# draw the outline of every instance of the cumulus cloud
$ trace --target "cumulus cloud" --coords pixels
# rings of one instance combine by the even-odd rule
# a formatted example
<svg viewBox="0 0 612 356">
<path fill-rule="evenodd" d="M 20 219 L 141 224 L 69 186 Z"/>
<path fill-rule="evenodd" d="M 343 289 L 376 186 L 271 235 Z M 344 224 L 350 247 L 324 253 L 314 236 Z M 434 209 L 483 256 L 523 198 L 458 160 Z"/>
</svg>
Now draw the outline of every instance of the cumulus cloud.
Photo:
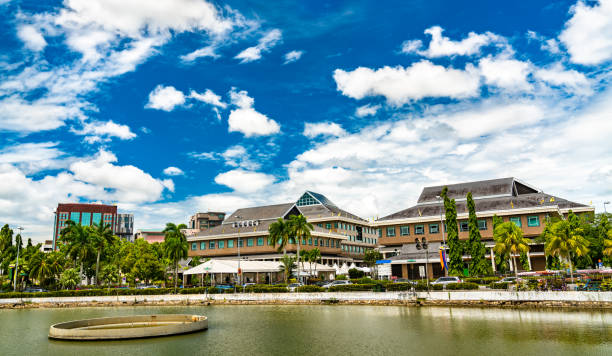
<svg viewBox="0 0 612 356">
<path fill-rule="evenodd" d="M 268 32 L 259 40 L 257 45 L 252 47 L 247 48 L 238 54 L 233 58 L 242 60 L 240 63 L 246 63 L 258 60 L 262 58 L 262 54 L 269 51 L 282 40 L 282 32 L 277 29 L 273 29 Z"/>
<path fill-rule="evenodd" d="M 221 152 L 212 152 L 190 153 L 190 156 L 197 159 L 216 161 L 221 161 L 226 165 L 232 167 L 239 167 L 251 170 L 258 170 L 262 165 L 256 161 L 245 147 L 241 145 L 234 145 Z"/>
<path fill-rule="evenodd" d="M 34 51 L 41 51 L 46 47 L 47 43 L 40 31 L 31 25 L 23 25 L 19 27 L 17 33 L 18 38 L 23 41 L 25 46 L 30 49 Z"/>
<path fill-rule="evenodd" d="M 469 64 L 465 70 L 449 68 L 440 65 L 436 65 L 427 60 L 423 60 L 405 68 L 401 66 L 393 67 L 386 66 L 375 70 L 368 68 L 360 67 L 352 71 L 345 71 L 341 69 L 336 69 L 333 76 L 339 90 L 344 95 L 358 100 L 370 96 L 384 96 L 388 102 L 394 105 L 402 105 L 414 100 L 418 100 L 428 97 L 436 97 L 465 98 L 477 96 L 479 87 L 479 76 L 476 70 Z"/>
<path fill-rule="evenodd" d="M 172 86 L 168 86 L 158 85 L 150 93 L 148 102 L 145 106 L 145 108 L 149 108 L 167 111 L 171 111 L 177 106 L 182 106 L 185 102 L 185 96 L 183 93 Z"/>
<path fill-rule="evenodd" d="M 521 90 L 529 90 L 531 87 L 527 80 L 527 77 L 530 72 L 530 65 L 529 63 L 501 56 L 496 57 L 488 56 L 488 57 L 480 59 L 478 67 L 485 80 L 485 83 L 491 85 L 501 88 L 514 91 Z"/>
<path fill-rule="evenodd" d="M 166 168 L 163 171 L 164 174 L 168 176 L 175 176 L 184 175 L 184 173 L 180 168 L 171 166 Z"/>
<path fill-rule="evenodd" d="M 371 116 L 375 115 L 381 107 L 381 105 L 372 105 L 368 104 L 359 107 L 356 109 L 355 114 L 358 117 L 363 118 L 361 117 Z"/>
<path fill-rule="evenodd" d="M 81 130 L 74 130 L 75 133 L 82 135 L 89 135 L 94 138 L 98 138 L 98 140 L 105 140 L 110 139 L 114 137 L 118 138 L 122 140 L 129 140 L 135 138 L 137 135 L 130 130 L 129 126 L 125 125 L 118 124 L 112 121 L 104 122 L 97 122 L 86 123 Z"/>
<path fill-rule="evenodd" d="M 258 112 L 253 107 L 254 103 L 254 99 L 248 96 L 247 91 L 239 91 L 231 90 L 230 95 L 232 104 L 238 108 L 231 110 L 228 121 L 229 128 L 228 129 L 229 132 L 239 132 L 245 135 L 245 137 L 260 136 L 271 135 L 280 132 L 280 127 L 277 122 Z"/>
<path fill-rule="evenodd" d="M 46 170 L 50 170 L 64 168 L 68 166 L 70 159 L 63 151 L 58 148 L 58 142 L 40 142 L 36 143 L 23 143 L 5 147 L 0 150 L 0 164 L 14 164 L 27 174 L 31 174 Z"/>
<path fill-rule="evenodd" d="M 27 101 L 16 95 L 0 99 L 0 130 L 7 131 L 17 131 L 27 133 L 55 129 L 64 125 L 67 118 L 83 118 L 82 110 L 76 102 L 73 106 L 58 104 L 54 100 L 46 99 L 41 99 L 33 101 Z"/>
<path fill-rule="evenodd" d="M 227 104 L 221 101 L 221 96 L 217 95 L 211 89 L 207 89 L 203 94 L 195 92 L 193 89 L 190 93 L 189 97 L 208 104 L 217 107 L 224 109 L 227 107 Z"/>
<path fill-rule="evenodd" d="M 556 63 L 547 68 L 540 68 L 534 72 L 534 77 L 539 80 L 543 81 L 552 86 L 563 88 L 565 91 L 581 95 L 591 95 L 593 91 L 592 92 L 590 81 L 584 74 L 574 70 L 569 70 L 563 67 L 562 63 Z"/>
<path fill-rule="evenodd" d="M 244 193 L 253 193 L 258 191 L 273 183 L 274 181 L 274 177 L 270 175 L 262 173 L 243 170 L 244 169 L 237 169 L 216 175 L 215 182 L 218 184 L 224 185 L 236 191 Z"/>
<path fill-rule="evenodd" d="M 305 123 L 304 128 L 303 135 L 309 138 L 314 138 L 318 136 L 334 136 L 338 137 L 346 134 L 346 131 L 339 124 L 330 122 L 323 122 L 321 123 Z"/>
<path fill-rule="evenodd" d="M 286 64 L 291 63 L 297 61 L 301 58 L 304 53 L 304 51 L 298 50 L 294 50 L 285 54 L 284 57 L 285 60 L 283 64 Z"/>
<path fill-rule="evenodd" d="M 201 48 L 191 52 L 185 55 L 180 56 L 180 59 L 185 62 L 192 62 L 200 58 L 209 57 L 215 59 L 219 58 L 221 56 L 217 53 L 216 52 L 216 48 L 213 46 L 207 46 L 202 48 Z"/>
<path fill-rule="evenodd" d="M 434 26 L 426 29 L 424 33 L 431 36 L 431 40 L 427 49 L 422 49 L 422 41 L 418 40 L 413 40 L 407 41 L 402 44 L 402 52 L 409 54 L 416 54 L 430 58 L 458 55 L 467 56 L 478 54 L 481 48 L 491 44 L 506 45 L 506 40 L 502 37 L 489 32 L 481 34 L 470 32 L 467 37 L 459 41 L 454 41 L 442 35 L 443 29 L 438 26 Z"/>
<path fill-rule="evenodd" d="M 571 61 L 575 63 L 587 65 L 596 65 L 612 59 L 612 0 L 601 0 L 592 6 L 583 1 L 579 1 L 571 8 L 570 12 L 572 16 L 567 22 L 564 29 L 559 36 L 560 41 L 564 44 L 568 51 Z"/>
</svg>

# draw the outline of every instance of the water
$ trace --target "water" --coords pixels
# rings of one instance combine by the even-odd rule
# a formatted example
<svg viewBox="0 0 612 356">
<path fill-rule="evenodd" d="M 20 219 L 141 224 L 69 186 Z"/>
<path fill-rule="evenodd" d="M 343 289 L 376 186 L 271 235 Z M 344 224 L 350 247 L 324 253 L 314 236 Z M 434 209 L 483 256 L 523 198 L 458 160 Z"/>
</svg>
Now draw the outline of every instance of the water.
<svg viewBox="0 0 612 356">
<path fill-rule="evenodd" d="M 476 308 L 345 306 L 246 306 L 138 307 L 0 310 L 0 355 L 165 355 L 310 355 L 522 355 L 554 356 L 559 355 L 612 355 L 612 313 L 599 311 L 585 312 L 554 310 L 518 310 L 487 308 Z M 209 330 L 200 333 L 142 340 L 84 342 L 47 340 L 48 327 L 52 324 L 77 319 L 124 315 L 152 314 L 185 313 L 202 314 L 209 317 Z"/>
</svg>

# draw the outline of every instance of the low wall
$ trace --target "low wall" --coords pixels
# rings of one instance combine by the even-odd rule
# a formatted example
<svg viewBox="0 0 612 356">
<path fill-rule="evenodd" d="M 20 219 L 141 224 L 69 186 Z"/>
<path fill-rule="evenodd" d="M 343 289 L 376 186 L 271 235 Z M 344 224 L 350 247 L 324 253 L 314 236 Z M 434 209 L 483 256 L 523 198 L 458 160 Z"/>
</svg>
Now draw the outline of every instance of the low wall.
<svg viewBox="0 0 612 356">
<path fill-rule="evenodd" d="M 585 292 L 581 291 L 549 292 L 526 291 L 522 292 L 498 291 L 435 291 L 433 292 L 341 292 L 307 293 L 255 293 L 233 294 L 202 294 L 192 295 L 182 294 L 160 295 L 124 296 L 92 296 L 0 299 L 0 308 L 55 307 L 142 305 L 179 305 L 202 304 L 330 304 L 336 303 L 345 304 L 417 305 L 444 305 L 507 306 L 515 307 L 520 306 L 580 307 L 591 308 L 612 308 L 612 292 Z"/>
</svg>

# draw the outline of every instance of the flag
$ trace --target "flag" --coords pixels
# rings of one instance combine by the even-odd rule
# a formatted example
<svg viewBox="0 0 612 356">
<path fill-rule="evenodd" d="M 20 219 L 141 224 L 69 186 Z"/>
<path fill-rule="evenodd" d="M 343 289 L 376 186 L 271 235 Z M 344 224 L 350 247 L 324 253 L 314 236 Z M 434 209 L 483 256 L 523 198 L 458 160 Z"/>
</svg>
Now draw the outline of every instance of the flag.
<svg viewBox="0 0 612 356">
<path fill-rule="evenodd" d="M 338 216 L 341 216 L 341 212 L 338 212 Z"/>
<path fill-rule="evenodd" d="M 447 269 L 446 256 L 445 252 L 443 247 L 440 247 L 439 253 L 440 257 L 440 262 L 442 270 L 443 269 Z"/>
<path fill-rule="evenodd" d="M 592 200 L 591 202 L 590 200 L 589 205 L 591 205 L 592 207 L 593 204 Z"/>
<path fill-rule="evenodd" d="M 419 216 L 422 216 L 422 213 L 419 208 L 418 211 Z"/>
<path fill-rule="evenodd" d="M 511 208 L 513 209 L 514 207 L 512 200 L 510 203 Z"/>
<path fill-rule="evenodd" d="M 554 202 L 555 200 L 554 196 L 553 198 L 552 196 L 550 199 L 550 202 Z"/>
<path fill-rule="evenodd" d="M 540 201 L 540 205 L 544 204 L 545 200 L 543 197 Z"/>
</svg>

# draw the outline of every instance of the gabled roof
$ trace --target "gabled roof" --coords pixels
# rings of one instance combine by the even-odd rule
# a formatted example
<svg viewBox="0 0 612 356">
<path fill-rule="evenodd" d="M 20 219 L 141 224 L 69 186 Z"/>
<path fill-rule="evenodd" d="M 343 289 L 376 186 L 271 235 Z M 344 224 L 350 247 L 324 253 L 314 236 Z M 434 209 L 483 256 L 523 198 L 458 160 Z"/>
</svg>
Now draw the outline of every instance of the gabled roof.
<svg viewBox="0 0 612 356">
<path fill-rule="evenodd" d="M 524 194 L 538 193 L 542 191 L 513 177 L 495 179 L 469 182 L 437 186 L 425 187 L 417 200 L 417 204 L 425 204 L 438 202 L 438 197 L 445 186 L 448 188 L 448 197 L 451 199 L 465 199 L 468 192 L 471 192 L 475 199 L 487 197 L 512 196 L 518 196 Z"/>
<path fill-rule="evenodd" d="M 295 204 L 303 215 L 309 218 L 326 217 L 333 215 L 336 216 L 341 216 L 356 220 L 366 221 L 366 220 L 337 207 L 332 201 L 322 194 L 310 191 L 306 191 Z M 315 203 L 311 203 L 307 205 L 300 205 L 300 201 L 305 200 L 309 200 L 308 197 L 310 197 L 316 201 Z"/>
<path fill-rule="evenodd" d="M 284 203 L 286 204 L 281 204 L 244 208 L 238 209 L 222 222 L 225 225 L 235 222 L 253 220 L 267 220 L 280 218 L 285 216 L 295 204 L 293 203 Z"/>
</svg>

